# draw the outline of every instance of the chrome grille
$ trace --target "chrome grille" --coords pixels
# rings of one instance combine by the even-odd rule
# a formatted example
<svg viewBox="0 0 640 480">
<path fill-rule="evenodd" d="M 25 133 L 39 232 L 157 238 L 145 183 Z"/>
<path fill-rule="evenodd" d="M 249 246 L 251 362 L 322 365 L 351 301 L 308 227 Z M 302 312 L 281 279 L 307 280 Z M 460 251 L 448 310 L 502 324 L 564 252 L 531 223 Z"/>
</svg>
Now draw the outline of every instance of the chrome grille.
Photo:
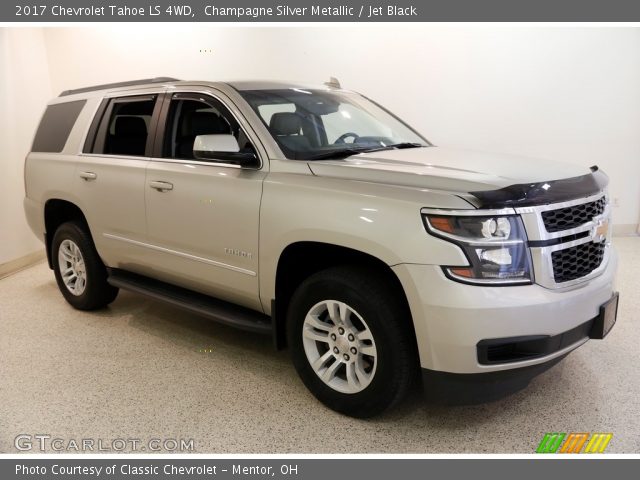
<svg viewBox="0 0 640 480">
<path fill-rule="evenodd" d="M 535 283 L 551 289 L 564 288 L 586 281 L 602 273 L 607 264 L 610 250 L 611 227 L 610 216 L 611 211 L 605 191 L 588 197 L 555 204 L 516 208 L 516 213 L 520 214 L 526 229 L 529 242 Z"/>
<path fill-rule="evenodd" d="M 558 209 L 542 212 L 542 218 L 547 232 L 557 232 L 575 228 L 590 221 L 604 212 L 606 204 L 606 199 L 604 196 L 595 201 Z"/>
<path fill-rule="evenodd" d="M 581 278 L 589 274 L 600 266 L 604 258 L 606 243 L 599 243 L 590 242 L 561 250 L 556 251 L 551 254 L 555 283 L 562 283 Z"/>
</svg>

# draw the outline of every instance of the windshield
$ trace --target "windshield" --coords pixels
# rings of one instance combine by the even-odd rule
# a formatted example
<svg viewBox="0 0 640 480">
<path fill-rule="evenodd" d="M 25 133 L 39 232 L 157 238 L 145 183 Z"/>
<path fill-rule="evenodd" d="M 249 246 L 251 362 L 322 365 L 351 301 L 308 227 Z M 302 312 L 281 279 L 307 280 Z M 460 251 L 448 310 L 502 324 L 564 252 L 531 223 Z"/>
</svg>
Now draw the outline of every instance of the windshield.
<svg viewBox="0 0 640 480">
<path fill-rule="evenodd" d="M 360 152 L 384 149 L 429 146 L 427 141 L 408 126 L 381 107 L 358 94 L 325 90 L 310 90 L 298 88 L 272 90 L 245 90 L 240 93 L 262 120 L 280 146 L 287 158 L 308 160 L 326 158 L 342 158 Z"/>
</svg>

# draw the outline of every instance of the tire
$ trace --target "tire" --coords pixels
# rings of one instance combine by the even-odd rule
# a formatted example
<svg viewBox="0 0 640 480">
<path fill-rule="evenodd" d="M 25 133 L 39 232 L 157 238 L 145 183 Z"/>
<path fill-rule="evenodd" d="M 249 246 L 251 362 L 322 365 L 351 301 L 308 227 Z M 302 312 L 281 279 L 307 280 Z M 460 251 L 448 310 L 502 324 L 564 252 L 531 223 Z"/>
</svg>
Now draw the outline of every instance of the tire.
<svg viewBox="0 0 640 480">
<path fill-rule="evenodd" d="M 95 310 L 105 307 L 115 299 L 119 290 L 107 283 L 107 271 L 98 254 L 86 227 L 75 222 L 68 222 L 59 226 L 53 237 L 51 255 L 56 281 L 61 292 L 67 302 L 77 309 L 82 310 Z"/>
<path fill-rule="evenodd" d="M 301 284 L 292 297 L 287 314 L 287 333 L 294 366 L 305 385 L 321 402 L 335 411 L 358 418 L 372 417 L 395 405 L 406 396 L 417 373 L 417 352 L 410 314 L 405 302 L 385 277 L 372 270 L 347 266 L 328 269 L 312 275 Z"/>
</svg>

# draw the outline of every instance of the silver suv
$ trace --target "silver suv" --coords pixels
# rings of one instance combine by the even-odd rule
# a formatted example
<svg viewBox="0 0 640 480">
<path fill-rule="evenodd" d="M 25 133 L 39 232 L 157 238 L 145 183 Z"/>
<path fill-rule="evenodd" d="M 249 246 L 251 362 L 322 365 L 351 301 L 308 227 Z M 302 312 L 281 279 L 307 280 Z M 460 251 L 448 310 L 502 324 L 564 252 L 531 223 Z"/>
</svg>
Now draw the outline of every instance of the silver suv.
<svg viewBox="0 0 640 480">
<path fill-rule="evenodd" d="M 211 83 L 160 78 L 66 91 L 48 104 L 25 164 L 26 215 L 31 228 L 44 241 L 49 262 L 63 296 L 75 309 L 94 310 L 113 302 L 121 288 L 163 300 L 239 329 L 271 335 L 276 348 L 289 347 L 299 376 L 315 396 L 332 409 L 358 417 L 373 416 L 401 400 L 420 372 L 427 397 L 446 402 L 485 401 L 526 385 L 532 376 L 552 365 L 591 338 L 603 338 L 615 323 L 618 298 L 613 285 L 617 258 L 612 247 L 606 175 L 599 169 L 435 147 L 407 124 L 369 98 L 341 88 L 335 80 L 319 87 L 261 82 Z"/>
</svg>

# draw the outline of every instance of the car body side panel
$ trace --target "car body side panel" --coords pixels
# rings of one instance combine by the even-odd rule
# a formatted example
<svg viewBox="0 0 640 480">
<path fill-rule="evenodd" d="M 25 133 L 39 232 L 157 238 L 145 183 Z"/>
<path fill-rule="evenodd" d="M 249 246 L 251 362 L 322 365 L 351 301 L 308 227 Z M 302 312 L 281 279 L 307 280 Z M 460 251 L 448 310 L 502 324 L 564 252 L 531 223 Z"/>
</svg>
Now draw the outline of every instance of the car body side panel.
<svg viewBox="0 0 640 480">
<path fill-rule="evenodd" d="M 286 247 L 297 242 L 319 242 L 346 247 L 374 256 L 388 265 L 404 263 L 466 265 L 466 258 L 457 246 L 426 234 L 419 210 L 425 205 L 436 205 L 440 208 L 468 209 L 472 207 L 465 201 L 455 196 L 430 191 L 353 181 L 317 177 L 300 168 L 298 174 L 292 171 L 287 160 L 274 160 L 271 164 L 272 171 L 265 181 L 260 220 L 261 225 L 260 242 L 260 270 L 261 300 L 266 312 L 270 312 L 270 302 L 275 296 L 275 283 L 278 261 Z"/>
<path fill-rule="evenodd" d="M 257 271 L 258 267 L 259 213 L 265 171 L 233 168 L 224 165 L 183 162 L 175 163 L 154 159 L 148 164 L 146 184 L 142 192 L 142 203 L 146 201 L 148 241 L 149 248 L 146 257 L 146 266 L 138 272 L 250 308 L 260 310 Z M 148 186 L 154 181 L 169 182 L 173 187 L 172 191 L 160 192 Z"/>
<path fill-rule="evenodd" d="M 44 210 L 46 202 L 51 199 L 58 199 L 68 201 L 77 205 L 80 200 L 72 192 L 73 177 L 77 161 L 77 157 L 73 155 L 46 153 L 29 153 L 25 163 L 25 176 L 27 180 L 27 190 L 28 194 L 24 203 L 30 207 L 25 211 L 28 223 L 38 238 L 43 239 L 45 233 Z"/>
<path fill-rule="evenodd" d="M 130 268 L 141 265 L 144 259 L 144 252 L 134 244 L 121 242 L 120 238 L 141 242 L 146 240 L 146 227 L 144 194 L 145 176 L 148 159 L 144 157 L 124 157 L 89 155 L 79 155 L 72 185 L 74 194 L 81 202 L 80 207 L 83 211 L 88 222 L 95 245 L 103 261 L 107 266 L 117 268 Z M 85 180 L 80 176 L 86 172 L 93 173 L 98 177 L 94 180 Z"/>
</svg>

